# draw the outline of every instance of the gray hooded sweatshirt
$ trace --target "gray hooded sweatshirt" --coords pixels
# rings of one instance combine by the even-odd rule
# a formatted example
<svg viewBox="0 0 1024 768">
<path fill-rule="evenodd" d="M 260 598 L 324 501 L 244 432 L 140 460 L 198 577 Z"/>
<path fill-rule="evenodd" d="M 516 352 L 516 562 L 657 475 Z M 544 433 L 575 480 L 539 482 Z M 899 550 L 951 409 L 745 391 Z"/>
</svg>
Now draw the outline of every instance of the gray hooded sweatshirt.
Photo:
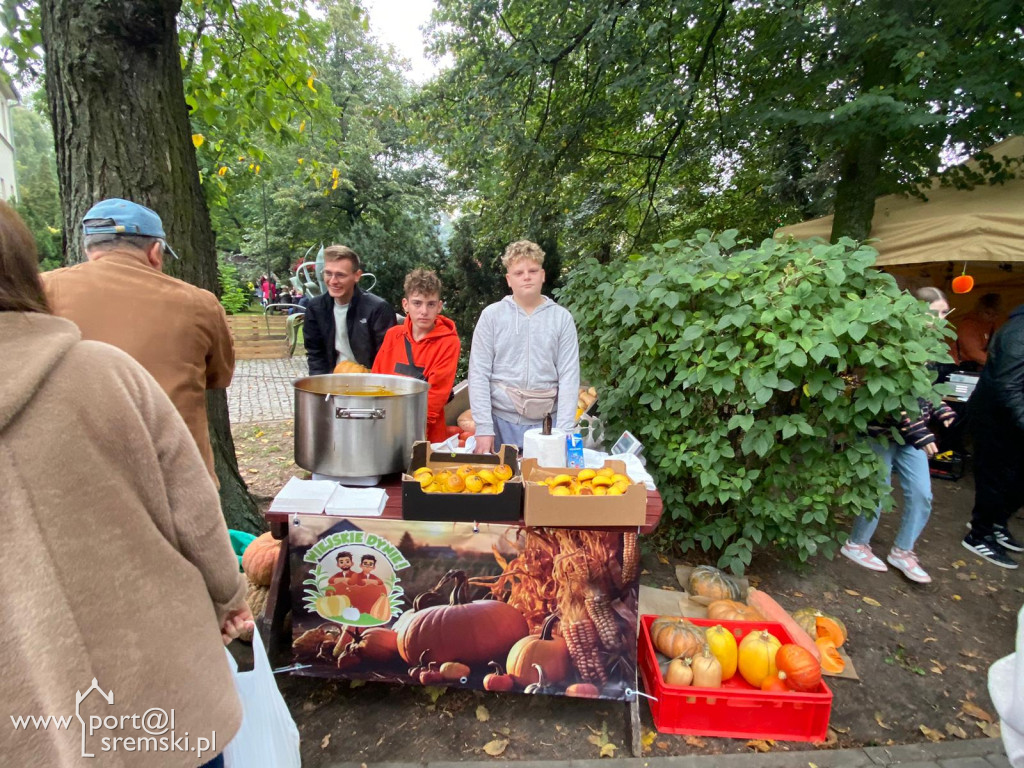
<svg viewBox="0 0 1024 768">
<path fill-rule="evenodd" d="M 575 422 L 579 382 L 579 350 L 576 327 L 572 315 L 548 297 L 531 314 L 527 314 L 510 295 L 484 309 L 474 330 L 469 365 L 469 396 L 477 436 L 493 436 L 493 416 L 514 423 L 531 423 L 517 413 L 503 385 L 532 390 L 558 388 L 558 394 L 553 415 L 554 427 L 570 430 Z"/>
</svg>

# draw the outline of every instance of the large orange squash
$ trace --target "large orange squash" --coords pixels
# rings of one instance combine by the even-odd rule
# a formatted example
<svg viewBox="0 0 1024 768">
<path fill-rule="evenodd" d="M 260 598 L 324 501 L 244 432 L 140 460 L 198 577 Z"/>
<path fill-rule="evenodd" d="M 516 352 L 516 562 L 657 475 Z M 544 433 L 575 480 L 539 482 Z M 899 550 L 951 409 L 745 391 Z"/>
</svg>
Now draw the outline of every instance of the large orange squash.
<svg viewBox="0 0 1024 768">
<path fill-rule="evenodd" d="M 253 583 L 262 586 L 269 586 L 280 549 L 281 541 L 274 539 L 268 531 L 251 542 L 245 550 L 242 559 L 242 566 L 245 573 Z"/>
<path fill-rule="evenodd" d="M 545 620 L 539 635 L 531 635 L 518 640 L 509 652 L 506 665 L 507 672 L 511 675 L 518 686 L 523 687 L 540 681 L 535 664 L 542 669 L 545 679 L 551 683 L 561 682 L 568 676 L 571 669 L 571 661 L 564 638 L 552 636 L 553 627 L 558 618 L 555 613 Z"/>
<path fill-rule="evenodd" d="M 676 658 L 681 656 L 694 657 L 701 651 L 705 642 L 705 630 L 682 617 L 660 617 L 652 623 L 650 631 L 653 645 L 659 651 L 670 658 Z"/>
<path fill-rule="evenodd" d="M 484 669 L 491 660 L 505 658 L 517 641 L 528 635 L 529 629 L 526 620 L 518 610 L 500 600 L 478 600 L 466 603 L 466 577 L 464 571 L 452 571 L 445 579 L 457 581 L 449 604 L 429 607 L 414 612 L 407 618 L 403 616 L 397 639 L 398 649 L 403 659 L 410 664 L 419 662 L 421 656 L 426 652 L 426 659 L 442 663 L 446 661 L 459 661 L 473 668 Z"/>
<path fill-rule="evenodd" d="M 823 672 L 831 674 L 841 674 L 845 668 L 845 661 L 839 653 L 833 640 L 828 637 L 821 637 L 817 639 L 816 643 L 821 653 L 821 668 Z"/>
</svg>

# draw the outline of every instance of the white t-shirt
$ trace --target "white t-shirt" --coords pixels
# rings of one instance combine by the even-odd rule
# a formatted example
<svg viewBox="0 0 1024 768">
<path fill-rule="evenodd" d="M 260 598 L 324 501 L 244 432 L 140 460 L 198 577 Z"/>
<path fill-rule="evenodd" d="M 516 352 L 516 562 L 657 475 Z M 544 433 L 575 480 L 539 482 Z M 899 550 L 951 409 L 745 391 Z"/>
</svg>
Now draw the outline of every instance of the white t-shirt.
<svg viewBox="0 0 1024 768">
<path fill-rule="evenodd" d="M 338 353 L 338 363 L 346 360 L 355 362 L 355 357 L 350 345 L 347 333 L 347 328 L 346 321 L 349 305 L 340 305 L 335 302 L 333 309 L 336 329 L 335 342 L 335 347 Z"/>
</svg>

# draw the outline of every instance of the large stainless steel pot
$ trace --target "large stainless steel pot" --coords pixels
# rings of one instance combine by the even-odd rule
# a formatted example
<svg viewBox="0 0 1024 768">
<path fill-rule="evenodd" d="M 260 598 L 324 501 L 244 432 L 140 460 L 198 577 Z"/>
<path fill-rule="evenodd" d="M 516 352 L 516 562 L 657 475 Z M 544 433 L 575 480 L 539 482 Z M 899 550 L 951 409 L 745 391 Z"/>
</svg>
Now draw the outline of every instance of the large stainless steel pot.
<svg viewBox="0 0 1024 768">
<path fill-rule="evenodd" d="M 428 383 L 411 378 L 379 374 L 332 374 L 307 377 L 294 381 L 295 409 L 294 450 L 296 465 L 313 472 L 340 477 L 361 477 L 392 473 L 407 469 L 413 443 L 426 437 Z"/>
</svg>

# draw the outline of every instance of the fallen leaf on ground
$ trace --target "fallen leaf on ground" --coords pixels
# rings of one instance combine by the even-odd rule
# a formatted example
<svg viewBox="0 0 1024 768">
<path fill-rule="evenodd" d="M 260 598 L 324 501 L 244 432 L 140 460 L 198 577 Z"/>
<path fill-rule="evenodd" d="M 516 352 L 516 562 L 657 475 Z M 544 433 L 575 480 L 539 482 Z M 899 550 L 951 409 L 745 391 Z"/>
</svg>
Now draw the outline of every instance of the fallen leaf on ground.
<svg viewBox="0 0 1024 768">
<path fill-rule="evenodd" d="M 367 682 L 364 680 L 351 680 L 349 685 L 350 689 L 355 689 L 364 686 Z"/>
<path fill-rule="evenodd" d="M 969 700 L 962 703 L 962 711 L 966 714 L 977 719 L 983 720 L 987 722 L 993 722 L 993 716 L 986 711 Z"/>
<path fill-rule="evenodd" d="M 923 725 L 919 725 L 919 729 L 930 742 L 937 742 L 945 739 L 945 735 L 938 731 L 930 728 L 922 724 Z"/>
<path fill-rule="evenodd" d="M 942 674 L 947 667 L 937 660 L 931 658 L 932 665 L 933 665 L 930 669 L 933 673 L 938 674 Z"/>
<path fill-rule="evenodd" d="M 323 737 L 320 744 L 321 749 L 326 749 L 330 742 L 331 738 L 331 734 L 329 733 Z"/>
<path fill-rule="evenodd" d="M 447 691 L 447 687 L 443 686 L 425 686 L 421 689 L 428 695 L 432 703 L 436 703 L 438 699 Z"/>
<path fill-rule="evenodd" d="M 707 742 L 699 737 L 688 735 L 684 737 L 686 744 L 695 748 L 703 748 L 707 746 Z"/>
<path fill-rule="evenodd" d="M 954 601 L 961 601 L 962 597 L 957 594 L 955 594 L 950 597 Z"/>
<path fill-rule="evenodd" d="M 964 649 L 959 652 L 959 654 L 968 658 L 978 659 L 982 658 L 980 654 L 975 651 L 968 649 Z"/>
<path fill-rule="evenodd" d="M 887 730 L 891 730 L 891 727 L 885 723 L 882 719 L 881 712 L 876 712 L 874 716 L 876 723 L 882 728 Z"/>
<path fill-rule="evenodd" d="M 646 569 L 644 569 L 641 571 L 641 575 L 650 575 L 650 571 Z"/>
<path fill-rule="evenodd" d="M 669 591 L 677 591 L 677 588 L 673 586 L 669 585 L 666 585 L 661 587 L 662 590 Z"/>
<path fill-rule="evenodd" d="M 964 729 L 958 725 L 947 723 L 945 726 L 946 733 L 961 739 L 967 739 L 968 735 Z"/>
<path fill-rule="evenodd" d="M 795 591 L 791 594 L 796 597 L 804 597 L 804 593 L 797 591 Z"/>
<path fill-rule="evenodd" d="M 657 732 L 650 729 L 642 728 L 641 743 L 644 750 L 649 750 L 657 737 Z"/>
<path fill-rule="evenodd" d="M 850 728 L 844 728 L 837 726 L 831 726 L 829 730 L 834 730 L 835 732 L 845 734 L 849 733 Z"/>
<path fill-rule="evenodd" d="M 605 757 L 614 758 L 616 749 L 617 749 L 616 745 L 612 743 L 607 743 L 601 747 L 600 752 L 600 757 Z"/>
<path fill-rule="evenodd" d="M 881 603 L 874 599 L 866 596 L 865 595 L 862 599 L 863 602 L 869 605 L 876 607 L 880 607 Z"/>
<path fill-rule="evenodd" d="M 933 637 L 927 637 L 922 640 L 922 643 L 937 642 L 937 638 Z"/>
<path fill-rule="evenodd" d="M 849 595 L 854 596 L 860 596 L 860 593 L 854 590 L 850 589 L 845 589 L 847 590 L 843 590 Z"/>
<path fill-rule="evenodd" d="M 897 623 L 890 625 L 891 629 L 897 633 L 901 633 L 905 632 L 905 626 L 901 623 Z"/>
<path fill-rule="evenodd" d="M 478 721 L 482 722 L 486 722 L 490 719 L 490 715 L 488 710 L 484 705 L 479 705 L 476 709 L 476 717 Z"/>
<path fill-rule="evenodd" d="M 826 739 L 822 742 L 814 744 L 817 749 L 829 749 L 836 746 L 838 743 L 838 735 L 835 729 L 830 727 L 827 731 Z M 850 729 L 846 729 L 845 733 Z"/>
<path fill-rule="evenodd" d="M 493 757 L 501 756 L 510 742 L 506 739 L 494 739 L 483 746 L 483 751 L 487 754 Z"/>
<path fill-rule="evenodd" d="M 655 745 L 659 749 L 664 751 L 669 748 L 669 743 L 666 741 L 657 741 Z"/>
<path fill-rule="evenodd" d="M 749 740 L 746 744 L 747 747 L 757 752 L 769 752 L 774 744 L 775 742 L 771 740 L 757 739 Z"/>
<path fill-rule="evenodd" d="M 951 565 L 954 569 L 958 569 L 963 567 L 968 564 L 963 560 L 955 560 Z"/>
<path fill-rule="evenodd" d="M 989 738 L 999 738 L 1001 734 L 999 723 L 990 723 L 978 721 L 976 724 L 981 731 Z"/>
<path fill-rule="evenodd" d="M 977 666 L 969 664 L 957 663 L 957 666 L 967 671 L 972 672 L 977 672 Z"/>
<path fill-rule="evenodd" d="M 657 559 L 658 559 L 660 563 L 667 565 L 670 563 L 669 559 L 664 555 L 660 553 L 657 554 Z"/>
</svg>

